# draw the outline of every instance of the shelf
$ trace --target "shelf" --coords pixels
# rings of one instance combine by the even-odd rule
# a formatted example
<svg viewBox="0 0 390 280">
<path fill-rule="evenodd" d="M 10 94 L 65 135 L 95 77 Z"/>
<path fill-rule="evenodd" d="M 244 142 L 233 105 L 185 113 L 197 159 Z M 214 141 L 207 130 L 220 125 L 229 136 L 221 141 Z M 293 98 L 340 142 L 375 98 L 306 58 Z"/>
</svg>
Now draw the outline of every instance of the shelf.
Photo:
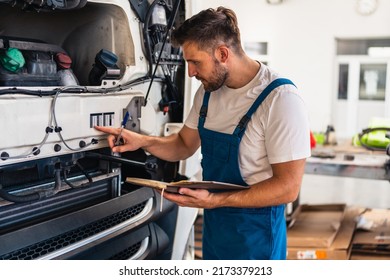
<svg viewBox="0 0 390 280">
<path fill-rule="evenodd" d="M 305 171 L 306 174 L 312 174 L 334 176 L 349 177 L 366 179 L 385 180 L 390 180 L 390 162 L 389 164 L 390 157 L 384 152 L 371 151 L 358 147 L 335 146 L 333 147 L 320 147 L 312 150 L 312 157 L 308 158 L 306 162 Z"/>
</svg>

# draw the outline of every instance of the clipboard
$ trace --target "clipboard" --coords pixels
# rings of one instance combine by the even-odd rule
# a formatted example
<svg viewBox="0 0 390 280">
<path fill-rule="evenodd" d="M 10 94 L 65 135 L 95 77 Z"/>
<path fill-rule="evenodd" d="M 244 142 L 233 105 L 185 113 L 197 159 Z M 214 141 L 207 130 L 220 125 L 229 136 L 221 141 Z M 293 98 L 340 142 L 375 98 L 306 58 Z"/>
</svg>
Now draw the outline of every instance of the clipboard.
<svg viewBox="0 0 390 280">
<path fill-rule="evenodd" d="M 156 189 L 174 193 L 178 193 L 179 188 L 201 189 L 214 190 L 241 190 L 248 189 L 250 186 L 245 186 L 227 183 L 214 181 L 194 181 L 184 180 L 176 182 L 171 182 L 171 183 L 154 180 L 148 179 L 131 177 L 127 177 L 125 182 L 132 184 Z"/>
</svg>

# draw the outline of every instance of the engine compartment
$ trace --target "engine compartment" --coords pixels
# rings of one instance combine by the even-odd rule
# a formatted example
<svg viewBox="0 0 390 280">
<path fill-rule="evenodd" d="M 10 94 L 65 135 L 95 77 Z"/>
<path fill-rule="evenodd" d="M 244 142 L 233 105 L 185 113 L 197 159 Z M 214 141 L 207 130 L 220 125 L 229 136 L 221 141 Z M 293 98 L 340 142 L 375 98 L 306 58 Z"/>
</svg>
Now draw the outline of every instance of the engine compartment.
<svg viewBox="0 0 390 280">
<path fill-rule="evenodd" d="M 95 61 L 95 56 L 103 49 L 116 54 L 118 60 L 117 64 L 123 74 L 127 66 L 135 66 L 135 52 L 133 38 L 127 19 L 128 18 L 123 9 L 115 5 L 105 4 L 89 3 L 81 9 L 71 10 L 55 10 L 51 12 L 40 12 L 25 10 L 7 5 L 2 5 L 0 12 L 1 24 L 1 37 L 9 37 L 21 41 L 29 41 L 38 42 L 52 46 L 56 46 L 48 53 L 54 54 L 62 51 L 69 55 L 72 61 L 72 69 L 78 80 L 80 85 L 90 85 L 88 78 L 90 72 Z M 47 84 L 43 83 L 38 86 L 47 86 Z M 32 51 L 35 46 L 31 46 Z"/>
</svg>

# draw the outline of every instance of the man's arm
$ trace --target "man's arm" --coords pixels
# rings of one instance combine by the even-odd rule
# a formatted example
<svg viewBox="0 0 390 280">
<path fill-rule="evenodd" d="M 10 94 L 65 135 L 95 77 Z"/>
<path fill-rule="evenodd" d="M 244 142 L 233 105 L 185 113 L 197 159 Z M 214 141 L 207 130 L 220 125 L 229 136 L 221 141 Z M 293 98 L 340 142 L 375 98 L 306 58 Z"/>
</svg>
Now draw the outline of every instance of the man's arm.
<svg viewBox="0 0 390 280">
<path fill-rule="evenodd" d="M 276 164 L 272 164 L 273 177 L 253 185 L 249 189 L 237 191 L 218 193 L 210 193 L 206 190 L 193 190 L 186 188 L 180 189 L 181 195 L 173 194 L 165 192 L 163 196 L 181 206 L 202 208 L 235 207 L 247 208 L 264 207 L 278 205 L 288 203 L 294 201 L 298 196 L 304 172 L 305 159 L 301 159 L 288 162 Z"/>
<path fill-rule="evenodd" d="M 266 180 L 253 185 L 251 187 L 247 192 L 241 194 L 235 193 L 226 196 L 219 204 L 227 204 L 230 206 L 234 206 L 243 205 L 240 207 L 256 207 L 260 206 L 263 207 L 288 203 L 294 201 L 298 196 L 300 189 L 304 172 L 305 159 L 298 160 L 275 164 L 271 165 L 273 173 L 272 177 Z"/>
<path fill-rule="evenodd" d="M 200 140 L 198 132 L 196 129 L 192 129 L 184 125 L 182 129 L 176 134 L 164 137 L 150 136 L 137 133 L 124 129 L 122 132 L 121 136 L 124 142 L 124 145 L 115 146 L 116 139 L 120 133 L 120 128 L 106 127 L 96 126 L 95 129 L 110 134 L 107 139 L 108 142 L 113 152 L 118 152 L 133 151 L 141 148 L 159 158 L 168 161 L 176 161 L 185 159 L 194 154 L 200 145 Z"/>
</svg>

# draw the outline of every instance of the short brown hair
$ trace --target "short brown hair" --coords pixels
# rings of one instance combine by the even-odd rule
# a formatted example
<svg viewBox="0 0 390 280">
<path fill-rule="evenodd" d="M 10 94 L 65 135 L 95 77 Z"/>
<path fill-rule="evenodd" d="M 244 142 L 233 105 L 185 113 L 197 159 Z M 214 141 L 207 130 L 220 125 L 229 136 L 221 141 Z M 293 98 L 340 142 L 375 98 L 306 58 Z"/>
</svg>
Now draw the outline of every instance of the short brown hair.
<svg viewBox="0 0 390 280">
<path fill-rule="evenodd" d="M 202 11 L 188 19 L 177 29 L 172 32 L 172 40 L 175 45 L 182 45 L 187 42 L 193 42 L 197 44 L 200 49 L 211 51 L 220 45 L 224 44 L 235 51 L 237 53 L 241 53 L 242 51 L 240 35 L 240 31 L 238 27 L 237 17 L 233 10 L 223 7 L 218 7 L 216 10 L 211 8 Z"/>
</svg>

